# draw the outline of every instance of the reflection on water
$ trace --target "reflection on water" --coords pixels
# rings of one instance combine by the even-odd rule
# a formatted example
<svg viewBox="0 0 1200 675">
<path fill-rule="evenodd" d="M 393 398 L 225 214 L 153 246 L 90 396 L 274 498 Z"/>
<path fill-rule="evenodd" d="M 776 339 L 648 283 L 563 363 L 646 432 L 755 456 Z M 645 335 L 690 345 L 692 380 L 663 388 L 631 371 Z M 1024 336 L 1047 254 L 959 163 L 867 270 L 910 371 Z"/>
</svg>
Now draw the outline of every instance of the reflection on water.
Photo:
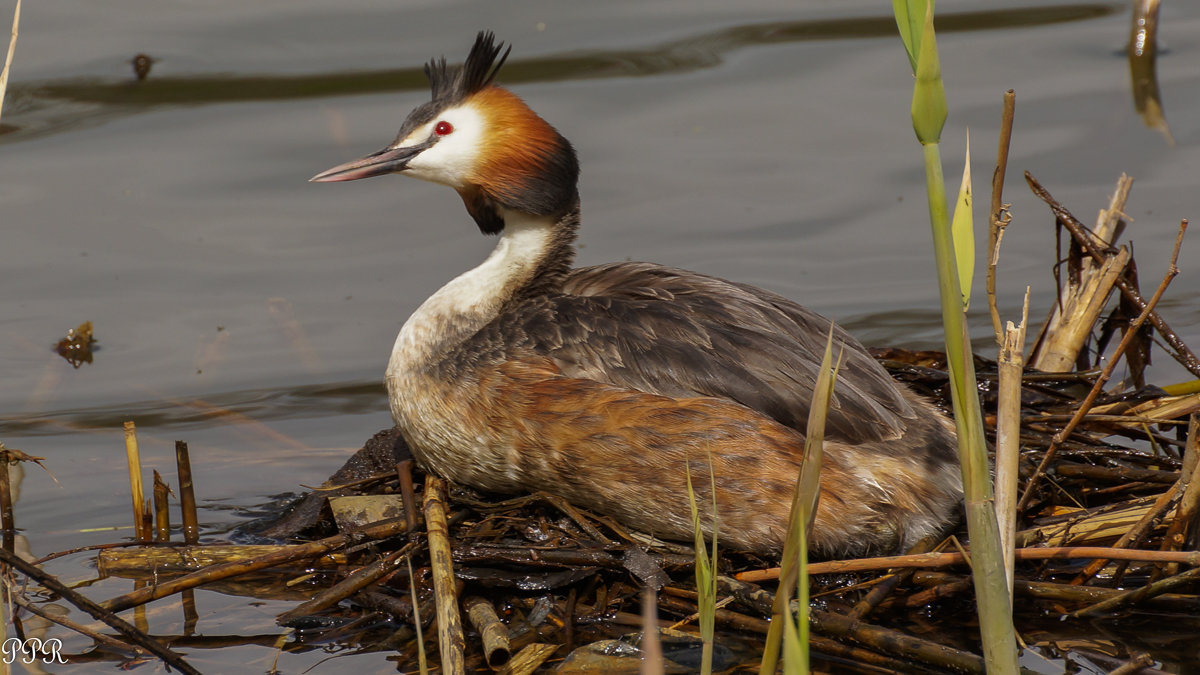
<svg viewBox="0 0 1200 675">
<path fill-rule="evenodd" d="M 328 74 L 240 76 L 232 73 L 217 76 L 143 77 L 149 68 L 143 66 L 132 80 L 117 83 L 91 79 L 14 85 L 11 90 L 25 112 L 17 115 L 19 128 L 27 132 L 14 134 L 11 140 L 83 124 L 92 124 L 159 106 L 324 98 L 372 93 L 425 90 L 428 86 L 422 66 Z M 762 23 L 733 26 L 644 49 L 600 51 L 510 60 L 505 67 L 505 84 L 619 77 L 641 77 L 709 68 L 721 63 L 726 54 L 745 47 L 792 42 L 876 38 L 896 34 L 895 20 L 890 14 L 870 17 Z M 1118 12 L 1116 5 L 1081 4 L 948 13 L 937 16 L 936 27 L 940 34 L 982 30 L 991 31 L 1090 20 Z M 133 58 L 135 64 L 152 62 L 152 57 L 141 53 Z M 117 108 L 100 112 L 89 103 Z M 63 101 L 84 106 L 61 108 Z"/>
<path fill-rule="evenodd" d="M 358 381 L 302 386 L 279 389 L 256 389 L 224 393 L 193 400 L 156 400 L 52 412 L 38 415 L 0 415 L 0 437 L 55 435 L 73 431 L 108 430 L 121 427 L 124 421 L 136 418 L 140 427 L 176 432 L 216 423 L 234 423 L 247 420 L 266 422 L 327 416 L 352 415 L 385 411 L 389 408 L 383 381 Z"/>
</svg>

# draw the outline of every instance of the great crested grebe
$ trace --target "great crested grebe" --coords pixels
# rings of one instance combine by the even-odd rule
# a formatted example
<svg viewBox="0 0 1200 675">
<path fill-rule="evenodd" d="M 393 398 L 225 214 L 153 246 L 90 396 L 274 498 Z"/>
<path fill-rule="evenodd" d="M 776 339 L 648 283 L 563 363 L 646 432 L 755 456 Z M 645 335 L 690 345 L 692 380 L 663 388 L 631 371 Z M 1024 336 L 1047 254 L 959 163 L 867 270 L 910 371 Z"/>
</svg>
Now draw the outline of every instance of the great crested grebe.
<svg viewBox="0 0 1200 675">
<path fill-rule="evenodd" d="M 802 454 L 811 393 L 831 322 L 778 295 L 751 286 L 649 263 L 615 263 L 571 270 L 580 215 L 577 160 L 572 145 L 514 94 L 491 83 L 508 54 L 489 32 L 480 32 L 463 67 L 448 67 L 444 58 L 426 64 L 433 99 L 410 112 L 395 141 L 381 151 L 323 172 L 310 180 L 333 183 L 396 172 L 455 188 L 482 233 L 500 235 L 495 249 L 482 264 L 446 284 L 415 311 L 397 336 L 386 374 L 392 416 L 415 456 L 428 470 L 462 484 L 501 493 L 543 490 L 657 536 L 689 541 L 693 530 L 686 488 L 685 462 L 693 476 L 699 504 L 712 504 L 707 475 L 714 472 L 721 545 L 770 555 L 781 551 Z M 820 498 L 810 548 L 823 556 L 895 551 L 950 525 L 962 496 L 952 425 L 933 405 L 893 380 L 851 336 L 834 327 L 835 347 L 845 350 L 828 419 Z"/>
</svg>

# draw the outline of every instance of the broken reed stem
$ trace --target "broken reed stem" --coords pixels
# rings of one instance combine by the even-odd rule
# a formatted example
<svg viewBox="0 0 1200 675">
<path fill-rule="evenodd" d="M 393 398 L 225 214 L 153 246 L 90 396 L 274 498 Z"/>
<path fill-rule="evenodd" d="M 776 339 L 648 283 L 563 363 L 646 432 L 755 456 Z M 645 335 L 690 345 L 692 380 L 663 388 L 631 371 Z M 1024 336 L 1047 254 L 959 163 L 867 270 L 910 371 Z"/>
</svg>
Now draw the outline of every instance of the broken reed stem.
<svg viewBox="0 0 1200 675">
<path fill-rule="evenodd" d="M 1036 196 L 1048 205 L 1057 218 L 1068 230 L 1089 256 L 1099 264 L 1103 263 L 1105 255 L 1093 242 L 1084 225 L 1050 195 L 1050 193 L 1026 170 L 1025 177 L 1030 188 Z M 1149 320 L 1172 349 L 1167 352 L 1186 369 L 1200 379 L 1200 361 L 1156 311 L 1149 314 Z M 1126 298 L 1142 311 L 1148 303 L 1126 279 L 1119 277 L 1115 283 Z"/>
<path fill-rule="evenodd" d="M 197 544 L 199 539 L 198 526 L 198 521 L 193 481 L 190 463 L 190 457 L 187 443 L 178 439 L 175 443 L 176 451 L 177 471 L 180 491 L 179 495 L 184 542 L 188 544 Z"/>
<path fill-rule="evenodd" d="M 161 581 L 151 586 L 133 591 L 107 600 L 101 606 L 113 612 L 123 611 L 203 584 L 295 561 L 316 557 L 335 549 L 369 540 L 385 539 L 408 531 L 403 518 L 393 518 L 312 542 L 283 548 L 254 560 L 219 564 L 169 581 Z"/>
<path fill-rule="evenodd" d="M 98 620 L 104 623 L 155 655 L 171 666 L 188 675 L 200 675 L 198 671 L 188 664 L 181 655 L 172 651 L 157 640 L 136 628 L 115 614 L 115 610 L 108 609 L 68 587 L 52 575 L 8 551 L 0 549 L 0 561 L 11 566 Z"/>
<path fill-rule="evenodd" d="M 151 540 L 150 532 L 144 528 L 144 503 L 145 498 L 141 475 L 140 456 L 136 432 L 136 427 L 133 421 L 126 421 L 123 425 L 133 511 L 135 538 L 146 543 Z"/>
<path fill-rule="evenodd" d="M 1179 481 L 1182 492 L 1175 516 L 1168 528 L 1163 541 L 1162 550 L 1181 550 L 1186 544 L 1190 529 L 1194 531 L 1194 523 L 1200 510 L 1200 413 L 1192 413 L 1189 419 L 1188 436 L 1183 455 L 1183 464 Z M 1168 576 L 1173 576 L 1178 573 L 1178 564 L 1169 564 L 1163 571 Z"/>
<path fill-rule="evenodd" d="M 157 470 L 153 470 L 153 493 L 156 535 L 155 539 L 159 542 L 170 542 L 170 526 L 168 497 L 169 489 Z"/>
<path fill-rule="evenodd" d="M 1027 482 L 1025 490 L 1017 506 L 1017 512 L 1022 511 L 1026 508 L 1034 493 L 1038 480 L 1043 474 L 1055 455 L 1059 446 L 1067 439 L 1090 409 L 1120 361 L 1121 357 L 1141 327 L 1152 313 L 1172 279 L 1178 274 L 1177 261 L 1188 221 L 1182 220 L 1165 275 L 1155 292 L 1136 318 L 1126 329 L 1120 342 L 1085 399 L 1066 426 L 1053 437 L 1050 445 L 1034 473 Z"/>
<path fill-rule="evenodd" d="M 511 658 L 511 652 L 508 628 L 500 619 L 491 603 L 479 596 L 472 596 L 464 599 L 463 606 L 472 625 L 481 637 L 485 659 L 489 667 L 493 669 L 498 669 L 508 664 Z"/>
<path fill-rule="evenodd" d="M 1019 475 L 1022 378 L 1024 363 L 1023 353 L 1029 304 L 1029 287 L 1027 287 L 1019 327 L 1008 322 L 997 360 L 999 385 L 997 410 L 995 474 L 994 481 L 995 507 L 1000 533 L 1000 543 L 1011 601 L 1015 566 L 1015 532 Z"/>
<path fill-rule="evenodd" d="M 1106 259 L 1104 264 L 1098 269 L 1086 274 L 1079 285 L 1064 284 L 1060 291 L 1058 299 L 1046 323 L 1030 358 L 1030 367 L 1045 372 L 1062 372 L 1074 370 L 1080 354 L 1091 335 L 1092 327 L 1096 325 L 1112 293 L 1116 281 L 1125 275 L 1132 258 L 1130 248 L 1122 246 L 1116 254 Z"/>
<path fill-rule="evenodd" d="M 1111 560 L 1125 560 L 1139 562 L 1179 563 L 1191 566 L 1200 566 L 1200 551 L 1149 551 L 1145 550 L 1079 546 L 1069 547 L 1018 548 L 1015 552 L 1015 559 L 1019 561 L 1105 558 Z M 813 562 L 809 566 L 811 575 L 887 570 L 893 568 L 937 568 L 966 564 L 966 557 L 960 552 L 938 552 L 932 553 L 834 561 Z M 751 570 L 734 575 L 735 580 L 754 583 L 777 580 L 779 576 L 779 567 L 760 570 Z"/>
<path fill-rule="evenodd" d="M 990 210 L 988 260 L 986 279 L 986 289 L 990 313 L 998 344 L 1003 344 L 1003 331 L 996 298 L 996 273 L 1000 245 L 1005 229 L 1011 221 L 1011 216 L 1002 200 L 1015 108 L 1015 92 L 1011 88 L 1005 92 L 996 164 L 993 174 Z"/>
<path fill-rule="evenodd" d="M 1126 276 L 1132 252 L 1122 246 L 1116 257 L 1107 255 L 1099 260 L 1077 254 L 1077 248 L 1072 246 L 1066 260 L 1070 271 L 1065 282 L 1060 278 L 1061 260 L 1055 269 L 1055 280 L 1058 285 L 1056 300 L 1040 330 L 1028 360 L 1031 368 L 1051 372 L 1074 371 L 1080 354 L 1109 298 L 1117 278 Z M 1079 227 L 1089 246 L 1106 251 L 1113 250 L 1123 210 L 1133 183 L 1132 179 L 1123 173 L 1119 178 L 1107 208 L 1101 209 L 1093 230 Z M 1069 226 L 1072 239 L 1076 236 Z"/>
<path fill-rule="evenodd" d="M 446 495 L 446 481 L 430 474 L 425 478 L 424 507 L 432 579 L 434 588 L 441 660 L 441 672 L 456 675 L 465 673 L 465 642 L 459 612 L 447 520 Z"/>
</svg>

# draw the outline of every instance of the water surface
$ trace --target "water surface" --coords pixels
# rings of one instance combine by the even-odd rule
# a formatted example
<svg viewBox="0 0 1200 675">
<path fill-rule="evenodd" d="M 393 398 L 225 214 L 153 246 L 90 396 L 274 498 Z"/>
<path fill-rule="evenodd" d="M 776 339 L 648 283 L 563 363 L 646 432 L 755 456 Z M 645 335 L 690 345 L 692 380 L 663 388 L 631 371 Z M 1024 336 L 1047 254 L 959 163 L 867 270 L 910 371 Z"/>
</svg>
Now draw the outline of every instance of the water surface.
<svg viewBox="0 0 1200 675">
<path fill-rule="evenodd" d="M 478 29 L 490 28 L 515 47 L 501 78 L 574 142 L 583 163 L 581 264 L 630 259 L 650 260 L 763 285 L 841 321 L 868 344 L 936 348 L 941 337 L 919 153 L 908 119 L 912 79 L 884 3 L 757 2 L 457 3 L 320 2 L 104 3 L 26 3 L 0 138 L 0 206 L 5 214 L 0 260 L 0 441 L 45 458 L 57 481 L 28 470 L 16 515 L 35 555 L 125 537 L 129 520 L 121 421 L 137 421 L 147 465 L 170 476 L 173 440 L 190 441 L 207 529 L 222 532 L 243 518 L 238 510 L 321 480 L 377 429 L 390 425 L 380 378 L 395 333 L 407 315 L 438 286 L 483 258 L 493 242 L 479 235 L 452 190 L 393 177 L 336 185 L 308 184 L 309 175 L 389 143 L 405 114 L 428 97 L 420 66 L 433 55 L 460 61 Z M 1024 286 L 1031 285 L 1034 320 L 1041 322 L 1053 293 L 1053 220 L 1023 186 L 1019 172 L 1029 170 L 1084 221 L 1093 220 L 1122 171 L 1137 178 L 1128 213 L 1144 286 L 1157 284 L 1180 218 L 1200 216 L 1200 5 L 1170 2 L 1163 7 L 1160 77 L 1175 147 L 1142 125 L 1129 96 L 1126 3 L 1058 3 L 1014 10 L 1007 2 L 945 2 L 939 38 L 951 114 L 943 138 L 947 175 L 959 173 L 967 128 L 972 132 L 978 204 L 986 204 L 1002 91 L 1015 88 L 1019 106 L 1006 195 L 1015 213 L 1000 262 L 1001 309 L 1015 320 Z M 278 604 L 200 593 L 206 633 L 273 633 Z M 1200 346 L 1200 273 L 1191 241 L 1160 310 L 1186 341 Z M 191 654 L 202 671 L 267 670 L 273 649 L 247 647 Z M 83 319 L 93 321 L 100 346 L 92 363 L 73 369 L 49 347 Z M 89 558 L 79 554 L 48 566 L 70 582 L 92 577 Z M 1168 357 L 1158 353 L 1153 379 L 1166 383 L 1188 378 Z M 128 582 L 107 579 L 87 591 L 97 599 L 128 591 Z M 148 80 L 137 82 L 129 61 L 140 52 L 155 59 Z M 285 670 L 298 673 L 321 659 L 311 654 L 283 657 Z M 155 633 L 180 632 L 170 610 L 151 622 Z M 390 668 L 379 657 L 353 657 L 369 670 Z M 974 335 L 984 346 L 991 327 L 978 315 Z M 342 672 L 345 660 L 313 671 Z"/>
</svg>

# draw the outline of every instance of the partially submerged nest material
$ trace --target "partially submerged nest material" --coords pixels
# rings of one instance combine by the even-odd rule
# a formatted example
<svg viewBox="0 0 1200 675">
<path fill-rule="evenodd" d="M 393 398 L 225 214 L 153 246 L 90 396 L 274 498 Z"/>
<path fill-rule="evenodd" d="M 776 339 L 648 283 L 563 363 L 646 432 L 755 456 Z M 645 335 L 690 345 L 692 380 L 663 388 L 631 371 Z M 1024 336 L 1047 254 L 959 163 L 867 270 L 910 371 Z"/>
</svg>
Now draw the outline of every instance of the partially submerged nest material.
<svg viewBox="0 0 1200 675">
<path fill-rule="evenodd" d="M 156 578 L 156 583 L 100 604 L 115 612 L 189 588 L 222 580 L 224 591 L 260 595 L 301 594 L 306 600 L 278 618 L 296 631 L 284 649 L 332 641 L 365 649 L 393 651 L 408 673 L 417 669 L 418 634 L 437 641 L 445 672 L 610 672 L 634 667 L 640 655 L 642 589 L 652 589 L 661 639 L 646 642 L 661 651 L 667 672 L 692 672 L 699 658 L 692 548 L 661 541 L 543 493 L 499 501 L 419 473 L 395 429 L 379 433 L 327 483 L 261 532 L 275 539 L 308 539 L 307 543 L 256 547 L 115 547 L 100 554 L 101 569 L 111 574 Z M 1150 661 L 1200 667 L 1193 644 L 1200 612 L 1200 525 L 1200 393 L 1175 386 L 1170 394 L 1141 384 L 1151 336 L 1135 327 L 1121 342 L 1129 367 L 1125 384 L 1100 392 L 1112 369 L 1099 369 L 1104 345 L 1088 349 L 1089 338 L 1140 315 L 1161 334 L 1171 330 L 1140 293 L 1127 250 L 1098 239 L 1042 190 L 1055 215 L 1073 233 L 1062 296 L 1038 341 L 1033 362 L 1057 373 L 1027 371 L 1021 386 L 1020 492 L 1025 495 L 1016 540 L 1015 596 L 1017 633 L 1045 657 L 1064 657 L 1093 669 L 1134 669 Z M 965 557 L 952 537 L 902 557 L 814 563 L 810 566 L 813 602 L 811 649 L 833 669 L 853 671 L 982 672 Z M 717 671 L 756 667 L 772 609 L 772 561 L 722 548 L 717 609 Z M 875 354 L 895 376 L 944 401 L 947 382 L 941 353 L 882 350 Z M 986 410 L 995 410 L 996 365 L 979 358 L 980 388 Z M 1196 357 L 1174 335 L 1162 337 L 1172 355 L 1190 370 Z M 1114 201 L 1101 217 L 1112 233 L 1120 230 L 1121 203 Z M 1100 314 L 1114 288 L 1124 299 L 1106 321 Z M 253 571 L 257 584 L 227 585 Z M 1153 612 L 1152 633 L 1135 629 Z M 1118 626 L 1122 637 L 1096 637 Z M 1074 330 L 1082 319 L 1091 330 Z"/>
</svg>

